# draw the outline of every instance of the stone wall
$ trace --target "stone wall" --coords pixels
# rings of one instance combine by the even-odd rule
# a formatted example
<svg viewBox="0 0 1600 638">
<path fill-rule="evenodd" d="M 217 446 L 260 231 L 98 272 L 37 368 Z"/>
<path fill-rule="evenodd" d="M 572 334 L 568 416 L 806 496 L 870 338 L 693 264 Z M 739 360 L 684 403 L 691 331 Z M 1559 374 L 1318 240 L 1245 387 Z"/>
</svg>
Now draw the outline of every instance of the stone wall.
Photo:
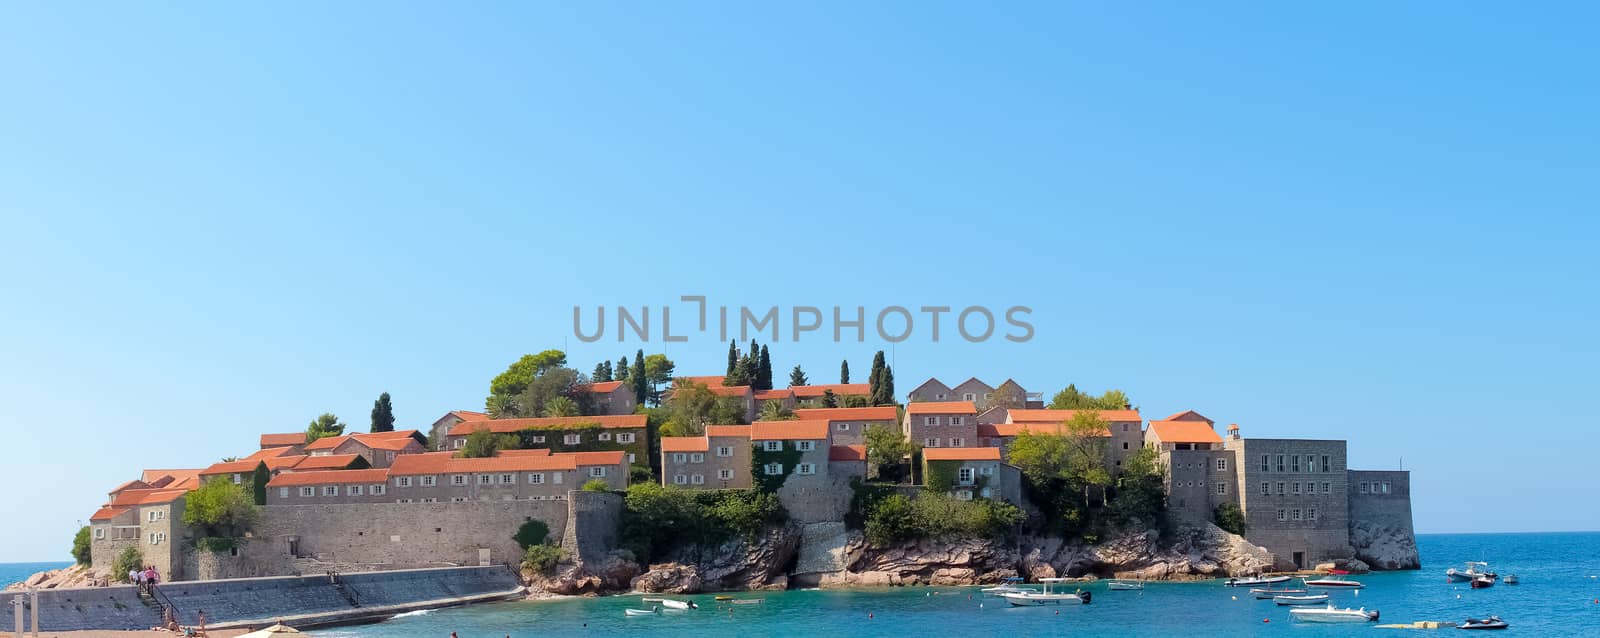
<svg viewBox="0 0 1600 638">
<path fill-rule="evenodd" d="M 1353 556 L 1350 544 L 1345 440 L 1271 439 L 1250 438 L 1226 441 L 1227 448 L 1238 452 L 1237 460 L 1240 504 L 1244 510 L 1249 527 L 1246 539 L 1274 553 L 1277 569 L 1296 568 L 1295 555 L 1299 554 L 1299 566 L 1308 567 Z M 1323 456 L 1329 460 L 1326 466 L 1322 463 Z"/>
<path fill-rule="evenodd" d="M 571 494 L 564 534 L 557 535 L 552 527 L 552 537 L 561 539 L 561 546 L 569 552 L 569 558 L 576 562 L 602 562 L 607 554 L 617 547 L 624 498 L 619 493 L 578 491 Z"/>
<path fill-rule="evenodd" d="M 1349 477 L 1350 541 L 1356 556 L 1374 569 L 1391 570 L 1420 568 L 1420 558 L 1416 547 L 1411 508 L 1408 471 L 1352 471 L 1348 472 Z M 1387 486 L 1388 490 L 1373 492 L 1371 485 Z M 1358 487 L 1362 484 L 1369 484 L 1369 489 L 1364 492 Z"/>
</svg>

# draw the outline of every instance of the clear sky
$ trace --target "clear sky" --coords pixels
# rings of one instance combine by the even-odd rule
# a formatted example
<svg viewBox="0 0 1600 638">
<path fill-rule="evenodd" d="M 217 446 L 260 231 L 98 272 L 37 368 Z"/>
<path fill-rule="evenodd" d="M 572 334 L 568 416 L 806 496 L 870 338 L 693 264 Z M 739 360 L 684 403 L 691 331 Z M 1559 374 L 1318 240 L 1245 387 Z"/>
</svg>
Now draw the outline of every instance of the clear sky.
<svg viewBox="0 0 1600 638">
<path fill-rule="evenodd" d="M 146 467 L 197 467 L 254 449 L 259 432 L 298 430 L 326 410 L 363 429 L 376 394 L 392 392 L 401 426 L 424 427 L 449 409 L 481 409 L 489 378 L 521 354 L 566 346 L 579 369 L 644 348 L 668 353 L 685 373 L 721 373 L 726 344 L 709 337 L 682 343 L 580 343 L 570 335 L 573 305 L 665 305 L 688 293 L 733 306 L 1029 305 L 1037 334 L 1030 344 L 913 338 L 892 348 L 900 393 L 927 378 L 1015 378 L 1030 390 L 1124 388 L 1149 417 L 1191 408 L 1257 436 L 1347 438 L 1353 467 L 1411 469 L 1420 531 L 1600 529 L 1589 435 L 1600 342 L 1595 335 L 1600 133 L 1593 3 L 1461 3 L 972 5 L 967 3 L 345 3 L 254 5 L 7 3 L 0 12 L 0 401 L 6 421 L 0 507 L 11 519 L 0 560 L 66 559 L 72 533 L 114 486 Z M 779 377 L 797 362 L 823 381 L 848 357 L 860 380 L 880 342 L 787 341 L 771 344 Z"/>
</svg>

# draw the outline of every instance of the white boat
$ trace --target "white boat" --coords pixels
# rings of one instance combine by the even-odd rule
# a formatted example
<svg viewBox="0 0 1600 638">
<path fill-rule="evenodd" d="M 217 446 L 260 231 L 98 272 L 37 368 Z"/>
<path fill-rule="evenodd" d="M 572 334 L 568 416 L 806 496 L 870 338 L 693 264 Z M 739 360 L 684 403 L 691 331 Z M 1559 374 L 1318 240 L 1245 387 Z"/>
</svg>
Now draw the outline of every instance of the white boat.
<svg viewBox="0 0 1600 638">
<path fill-rule="evenodd" d="M 633 609 L 625 609 L 625 616 L 637 616 L 656 615 L 660 613 L 660 608 L 655 608 L 648 610 Z"/>
<path fill-rule="evenodd" d="M 1290 610 L 1291 617 L 1296 620 L 1306 622 L 1331 623 L 1352 623 L 1377 621 L 1380 613 L 1376 610 L 1368 611 L 1363 608 L 1359 609 L 1339 609 L 1330 605 L 1325 608 L 1298 608 Z"/>
<path fill-rule="evenodd" d="M 1446 571 L 1447 578 L 1453 582 L 1470 581 L 1481 575 L 1487 574 L 1492 576 L 1494 573 L 1488 569 L 1488 563 L 1479 561 L 1477 562 L 1466 562 L 1464 568 L 1451 568 Z"/>
<path fill-rule="evenodd" d="M 980 592 L 985 595 L 998 597 L 1006 593 L 1027 592 L 1035 590 L 1020 585 L 1025 581 L 1021 578 L 1006 578 L 998 585 L 981 589 Z"/>
<path fill-rule="evenodd" d="M 1492 615 L 1484 619 L 1469 618 L 1464 622 L 1456 626 L 1457 629 L 1466 630 L 1500 630 L 1509 628 L 1509 624 L 1497 616 Z"/>
<path fill-rule="evenodd" d="M 1276 596 L 1297 595 L 1305 595 L 1309 593 L 1309 590 L 1302 588 L 1253 588 L 1249 591 L 1257 599 L 1270 599 Z"/>
<path fill-rule="evenodd" d="M 1107 583 L 1108 590 L 1116 591 L 1119 590 L 1144 590 L 1144 583 L 1141 581 L 1126 581 L 1114 580 Z"/>
<path fill-rule="evenodd" d="M 1080 604 L 1089 604 L 1091 595 L 1087 592 L 1061 593 L 1054 591 L 1054 586 L 1067 580 L 1062 578 L 1045 578 L 1040 580 L 1042 591 L 1004 592 L 1001 596 L 1014 606 L 1029 606 L 1060 605 L 1065 603 Z"/>
<path fill-rule="evenodd" d="M 698 605 L 691 601 L 684 601 L 669 599 L 664 599 L 660 602 L 665 608 L 679 610 L 698 609 Z"/>
<path fill-rule="evenodd" d="M 1289 606 L 1312 605 L 1323 604 L 1329 602 L 1329 596 L 1325 594 L 1318 595 L 1283 595 L 1272 597 L 1274 603 L 1280 606 Z"/>
<path fill-rule="evenodd" d="M 663 602 L 665 598 L 657 597 L 645 597 L 641 598 L 642 602 L 659 604 Z"/>
<path fill-rule="evenodd" d="M 1229 578 L 1224 584 L 1229 587 L 1251 587 L 1268 586 L 1289 581 L 1292 577 L 1284 575 L 1279 576 L 1262 576 L 1238 578 Z"/>
<path fill-rule="evenodd" d="M 1332 577 L 1330 578 L 1306 579 L 1302 580 L 1307 588 L 1328 589 L 1363 589 L 1365 585 L 1357 581 L 1344 579 L 1339 577 Z"/>
<path fill-rule="evenodd" d="M 1508 585 L 1514 585 L 1519 583 L 1519 578 L 1514 574 L 1508 574 L 1503 578 L 1503 582 Z"/>
<path fill-rule="evenodd" d="M 730 601 L 732 605 L 733 604 L 745 605 L 750 604 L 763 604 L 764 599 L 755 598 L 757 599 L 734 599 Z"/>
</svg>

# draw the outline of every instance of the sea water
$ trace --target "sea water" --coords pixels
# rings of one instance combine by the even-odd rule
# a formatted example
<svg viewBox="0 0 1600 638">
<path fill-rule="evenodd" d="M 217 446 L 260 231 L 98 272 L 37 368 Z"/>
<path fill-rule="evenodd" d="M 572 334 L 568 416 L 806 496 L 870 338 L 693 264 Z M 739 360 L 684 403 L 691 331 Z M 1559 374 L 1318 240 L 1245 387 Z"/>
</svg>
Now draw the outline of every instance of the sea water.
<svg viewBox="0 0 1600 638">
<path fill-rule="evenodd" d="M 762 605 L 731 605 L 714 601 L 711 595 L 670 596 L 697 601 L 699 610 L 640 617 L 626 617 L 624 609 L 651 607 L 637 595 L 490 604 L 434 611 L 365 626 L 334 628 L 312 632 L 317 638 L 445 638 L 455 631 L 460 638 L 642 634 L 703 638 L 719 636 L 972 636 L 1293 636 L 1299 638 L 1410 631 L 1377 629 L 1373 625 L 1428 620 L 1457 622 L 1470 616 L 1500 615 L 1513 625 L 1509 633 L 1545 636 L 1600 635 L 1600 562 L 1600 533 L 1425 535 L 1417 538 L 1424 563 L 1422 570 L 1358 575 L 1366 590 L 1329 592 L 1336 605 L 1381 610 L 1380 623 L 1311 625 L 1292 621 L 1287 608 L 1250 596 L 1247 589 L 1223 587 L 1220 580 L 1185 583 L 1148 583 L 1144 591 L 1108 591 L 1102 582 L 1082 587 L 1093 594 L 1091 604 L 1016 609 L 995 598 L 984 598 L 975 587 L 911 587 L 878 589 L 736 593 L 735 598 L 764 598 Z M 1516 573 L 1522 583 L 1474 591 L 1466 583 L 1446 583 L 1445 569 L 1469 560 L 1487 560 L 1499 574 Z"/>
<path fill-rule="evenodd" d="M 7 563 L 0 563 L 0 588 L 26 579 L 36 573 L 64 568 L 72 565 L 70 561 L 57 562 Z"/>
</svg>

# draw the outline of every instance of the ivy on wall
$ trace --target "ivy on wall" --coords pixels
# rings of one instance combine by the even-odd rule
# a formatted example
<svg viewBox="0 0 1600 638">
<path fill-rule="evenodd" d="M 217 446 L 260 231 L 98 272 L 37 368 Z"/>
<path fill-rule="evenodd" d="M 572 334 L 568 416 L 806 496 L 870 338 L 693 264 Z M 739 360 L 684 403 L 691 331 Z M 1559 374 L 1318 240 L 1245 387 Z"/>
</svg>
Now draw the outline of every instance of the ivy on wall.
<svg viewBox="0 0 1600 638">
<path fill-rule="evenodd" d="M 959 461 L 928 461 L 926 465 L 924 486 L 927 491 L 938 493 L 947 493 L 958 487 L 959 472 L 963 463 Z M 971 487 L 974 497 L 981 497 L 983 489 L 988 486 L 990 478 L 981 474 L 974 467 L 974 480 L 972 486 L 959 486 L 964 488 Z"/>
<path fill-rule="evenodd" d="M 780 441 L 781 449 L 777 451 L 766 451 L 761 443 L 752 443 L 751 468 L 751 475 L 756 488 L 765 493 L 773 493 L 782 487 L 790 474 L 794 472 L 803 455 L 795 441 Z M 780 464 L 782 470 L 779 474 L 773 475 L 766 474 L 766 465 L 775 463 Z"/>
</svg>

